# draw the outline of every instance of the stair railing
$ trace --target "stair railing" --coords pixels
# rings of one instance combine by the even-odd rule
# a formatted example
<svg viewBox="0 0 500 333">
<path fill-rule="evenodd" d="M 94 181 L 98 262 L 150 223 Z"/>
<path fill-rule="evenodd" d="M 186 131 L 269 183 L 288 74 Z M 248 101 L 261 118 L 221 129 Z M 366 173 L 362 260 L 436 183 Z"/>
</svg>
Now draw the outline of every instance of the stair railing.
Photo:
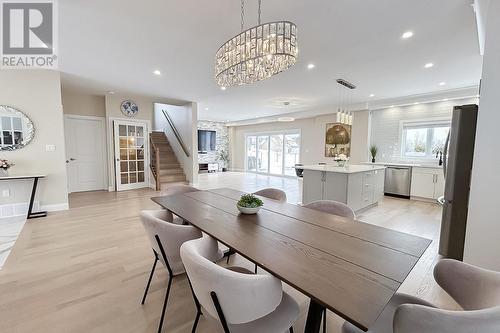
<svg viewBox="0 0 500 333">
<path fill-rule="evenodd" d="M 150 162 L 150 168 L 156 182 L 156 189 L 158 192 L 161 188 L 160 169 L 160 149 L 154 143 L 152 139 L 152 132 L 149 137 L 150 147 L 151 147 Z"/>
<path fill-rule="evenodd" d="M 174 124 L 171 118 L 166 110 L 162 110 L 162 114 L 163 113 L 173 132 L 176 138 L 184 152 L 187 157 L 190 157 L 190 153 L 183 141 L 181 136 Z"/>
</svg>

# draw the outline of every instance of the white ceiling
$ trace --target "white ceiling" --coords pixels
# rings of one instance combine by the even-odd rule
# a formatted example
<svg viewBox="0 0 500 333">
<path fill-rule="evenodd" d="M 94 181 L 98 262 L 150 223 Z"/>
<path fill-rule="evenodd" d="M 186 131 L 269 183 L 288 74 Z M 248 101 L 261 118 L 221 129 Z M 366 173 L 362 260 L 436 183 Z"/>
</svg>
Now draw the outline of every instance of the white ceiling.
<svg viewBox="0 0 500 333">
<path fill-rule="evenodd" d="M 479 51 L 474 12 L 470 0 L 263 0 L 263 21 L 285 19 L 295 22 L 299 29 L 299 60 L 293 68 L 268 80 L 248 86 L 233 87 L 221 92 L 213 80 L 213 66 L 215 51 L 227 39 L 239 32 L 240 4 L 239 0 L 153 0 L 145 1 L 123 0 L 60 0 L 60 68 L 63 73 L 63 84 L 69 87 L 73 86 L 100 94 L 108 90 L 129 92 L 179 100 L 200 102 L 199 119 L 235 121 L 299 111 L 332 108 L 338 103 L 339 89 L 335 79 L 342 77 L 358 86 L 350 99 L 353 104 L 474 86 L 479 83 L 482 61 Z M 256 24 L 256 0 L 246 0 L 247 27 Z M 401 34 L 408 30 L 414 31 L 414 38 L 402 41 Z M 311 71 L 305 68 L 311 61 L 317 67 Z M 436 65 L 429 69 L 422 68 L 429 61 Z M 160 77 L 151 73 L 157 69 L 163 73 Z M 283 107 L 283 101 L 291 101 L 290 107 Z M 440 81 L 446 81 L 446 86 L 439 86 Z"/>
</svg>

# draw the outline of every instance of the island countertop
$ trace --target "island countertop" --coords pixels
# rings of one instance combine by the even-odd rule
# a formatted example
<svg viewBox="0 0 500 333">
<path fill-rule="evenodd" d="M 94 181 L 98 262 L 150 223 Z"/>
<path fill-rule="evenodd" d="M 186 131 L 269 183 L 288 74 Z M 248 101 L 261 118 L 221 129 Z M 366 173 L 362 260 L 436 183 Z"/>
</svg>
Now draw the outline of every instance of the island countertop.
<svg viewBox="0 0 500 333">
<path fill-rule="evenodd" d="M 331 172 L 336 173 L 351 174 L 371 171 L 376 170 L 382 170 L 386 167 L 382 165 L 346 165 L 345 167 L 341 167 L 336 165 L 330 164 L 322 165 L 316 164 L 318 165 L 312 165 L 296 166 L 295 168 L 299 169 L 317 171 Z"/>
</svg>

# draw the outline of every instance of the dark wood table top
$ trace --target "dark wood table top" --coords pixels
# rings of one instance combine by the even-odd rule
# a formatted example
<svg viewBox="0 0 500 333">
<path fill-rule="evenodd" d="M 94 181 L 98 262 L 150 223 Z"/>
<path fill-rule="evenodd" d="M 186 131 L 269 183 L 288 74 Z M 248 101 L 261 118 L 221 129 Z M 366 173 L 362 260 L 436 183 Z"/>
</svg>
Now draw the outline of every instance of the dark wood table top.
<svg viewBox="0 0 500 333">
<path fill-rule="evenodd" d="M 429 245 L 430 240 L 361 222 L 349 220 L 341 217 L 320 212 L 299 206 L 263 198 L 264 205 L 257 215 L 244 215 L 239 213 L 235 203 L 244 192 L 223 188 L 214 190 L 194 192 L 179 195 L 151 198 L 154 202 L 178 215 L 279 278 L 340 316 L 364 330 L 373 324 Z"/>
</svg>

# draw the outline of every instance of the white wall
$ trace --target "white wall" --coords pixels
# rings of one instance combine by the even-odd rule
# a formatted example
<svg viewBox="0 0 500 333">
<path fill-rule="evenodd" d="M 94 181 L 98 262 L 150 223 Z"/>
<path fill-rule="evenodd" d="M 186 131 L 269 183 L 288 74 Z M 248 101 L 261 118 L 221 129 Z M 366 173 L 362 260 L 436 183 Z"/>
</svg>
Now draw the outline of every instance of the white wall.
<svg viewBox="0 0 500 333">
<path fill-rule="evenodd" d="M 170 104 L 154 103 L 154 130 L 164 131 L 171 146 L 177 158 L 183 169 L 187 179 L 192 184 L 197 182 L 198 178 L 198 164 L 197 141 L 197 103 L 189 103 L 182 106 L 168 105 Z M 171 118 L 191 156 L 186 156 L 181 146 L 164 116 L 161 110 L 166 110 Z"/>
<path fill-rule="evenodd" d="M 469 263 L 491 269 L 500 271 L 500 221 L 498 193 L 500 186 L 500 141 L 499 137 L 500 109 L 498 105 L 498 95 L 500 91 L 500 21 L 497 16 L 500 11 L 500 1 L 492 1 L 489 8 L 486 32 L 485 51 L 483 62 L 483 72 L 476 139 L 470 197 L 468 221 L 465 246 L 464 260 Z"/>
<path fill-rule="evenodd" d="M 73 90 L 67 89 L 66 90 L 63 85 L 62 90 L 62 98 L 63 110 L 64 114 L 68 114 L 85 116 L 104 117 L 106 116 L 105 99 L 104 95 L 95 95 Z"/>
<path fill-rule="evenodd" d="M 13 174 L 31 174 L 35 173 L 48 175 L 45 180 L 41 180 L 37 197 L 42 207 L 51 210 L 68 209 L 68 204 L 63 119 L 63 113 L 61 99 L 61 91 L 60 74 L 54 71 L 40 70 L 0 70 L 0 98 L 1 104 L 8 105 L 18 109 L 28 115 L 34 123 L 35 131 L 35 137 L 29 145 L 22 149 L 14 151 L 0 151 L 0 157 L 10 160 L 17 164 L 9 170 Z M 0 205 L 22 204 L 29 201 L 31 182 L 26 181 L 14 182 L 1 181 L 0 186 L 0 193 L 5 189 L 9 190 L 11 195 L 7 197 L 0 197 Z M 46 145 L 56 145 L 56 151 L 46 152 Z"/>
<path fill-rule="evenodd" d="M 413 105 L 389 108 L 371 111 L 371 127 L 370 144 L 375 144 L 378 148 L 377 161 L 386 162 L 396 162 L 404 160 L 401 158 L 400 125 L 400 121 L 440 118 L 446 118 L 451 119 L 453 106 L 460 105 L 478 103 L 477 98 L 471 99 L 464 99 L 431 103 L 425 103 Z"/>
<path fill-rule="evenodd" d="M 298 119 L 293 122 L 275 122 L 260 124 L 230 127 L 229 136 L 232 158 L 231 165 L 231 169 L 236 170 L 244 170 L 245 160 L 245 135 L 251 133 L 268 132 L 290 130 L 301 130 L 301 141 L 300 162 L 304 164 L 314 164 L 320 162 L 326 162 L 333 163 L 332 158 L 324 157 L 325 145 L 325 138 L 326 124 L 336 122 L 336 113 L 311 118 Z M 353 122 L 352 135 L 357 137 L 352 138 L 352 142 L 364 143 L 365 150 L 367 146 L 366 139 L 367 137 L 366 124 L 363 120 L 364 116 L 358 116 L 359 129 L 356 122 Z M 362 153 L 356 152 L 356 160 Z M 356 113 L 365 111 L 356 111 Z M 352 162 L 360 162 L 358 160 Z"/>
</svg>

